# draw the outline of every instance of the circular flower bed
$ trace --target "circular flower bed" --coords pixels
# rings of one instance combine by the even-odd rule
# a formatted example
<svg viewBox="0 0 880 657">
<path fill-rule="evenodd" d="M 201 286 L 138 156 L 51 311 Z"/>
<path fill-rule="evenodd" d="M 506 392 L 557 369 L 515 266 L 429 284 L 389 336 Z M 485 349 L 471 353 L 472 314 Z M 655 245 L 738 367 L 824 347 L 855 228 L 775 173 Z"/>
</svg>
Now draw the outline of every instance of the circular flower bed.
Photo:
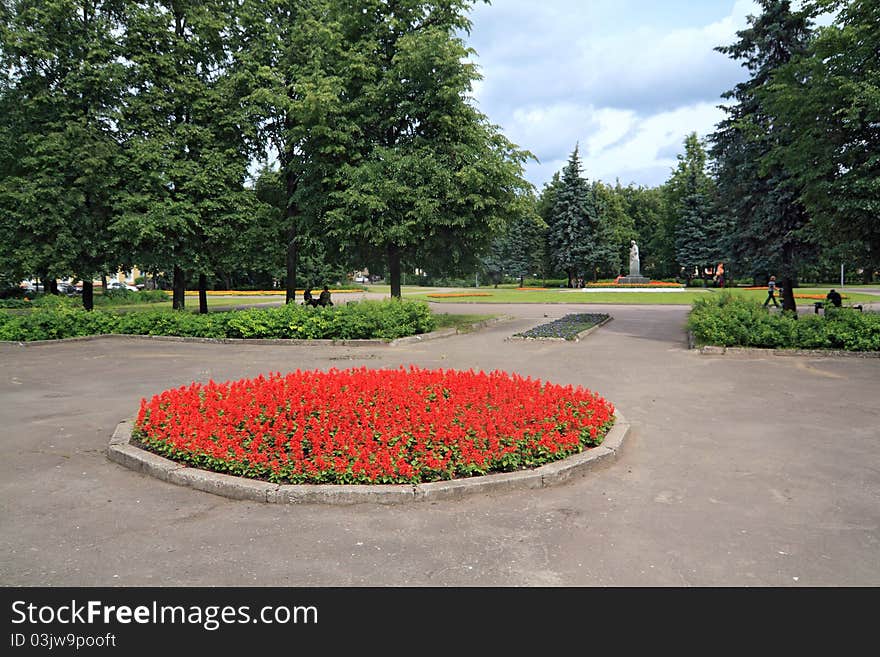
<svg viewBox="0 0 880 657">
<path fill-rule="evenodd" d="M 556 385 L 499 371 L 483 372 L 410 368 L 393 370 L 356 369 L 294 372 L 223 383 L 192 384 L 142 400 L 132 437 L 150 450 L 176 460 L 211 470 L 283 483 L 417 483 L 535 467 L 600 444 L 613 422 L 614 405 L 582 387 Z"/>
</svg>

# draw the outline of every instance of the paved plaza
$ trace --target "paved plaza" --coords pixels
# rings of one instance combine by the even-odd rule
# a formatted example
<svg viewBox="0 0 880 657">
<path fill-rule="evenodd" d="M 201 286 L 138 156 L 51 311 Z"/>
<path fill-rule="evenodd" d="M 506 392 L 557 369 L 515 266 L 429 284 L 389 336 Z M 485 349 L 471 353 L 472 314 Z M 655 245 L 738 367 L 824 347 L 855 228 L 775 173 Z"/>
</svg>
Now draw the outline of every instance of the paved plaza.
<svg viewBox="0 0 880 657">
<path fill-rule="evenodd" d="M 686 348 L 686 306 L 589 306 L 589 312 L 608 312 L 614 319 L 579 343 L 506 341 L 512 334 L 571 312 L 584 312 L 584 305 L 439 305 L 439 312 L 504 313 L 508 318 L 474 333 L 396 346 L 313 346 L 218 344 L 115 338 L 27 346 L 0 344 L 0 584 L 64 586 L 411 586 L 880 586 L 880 358 L 856 358 L 702 355 Z M 301 368 L 394 367 L 411 364 L 423 367 L 501 369 L 564 384 L 583 385 L 612 401 L 632 426 L 619 459 L 563 485 L 410 505 L 280 505 L 231 500 L 160 481 L 109 462 L 104 451 L 117 423 L 136 414 L 140 398 L 194 381 L 227 380 Z"/>
</svg>

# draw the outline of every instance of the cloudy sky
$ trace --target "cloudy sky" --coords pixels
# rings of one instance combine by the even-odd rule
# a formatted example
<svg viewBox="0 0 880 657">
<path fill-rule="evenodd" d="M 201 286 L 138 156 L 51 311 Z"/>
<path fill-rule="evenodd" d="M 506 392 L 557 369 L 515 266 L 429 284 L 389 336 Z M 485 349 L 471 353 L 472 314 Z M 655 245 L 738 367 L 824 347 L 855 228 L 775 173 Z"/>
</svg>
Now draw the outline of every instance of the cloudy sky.
<svg viewBox="0 0 880 657">
<path fill-rule="evenodd" d="M 514 143 L 533 152 L 539 161 L 528 164 L 525 176 L 540 190 L 564 164 L 578 142 L 585 176 L 589 179 L 654 186 L 667 180 L 686 135 L 695 130 L 701 138 L 711 133 L 723 114 L 718 108 L 722 93 L 747 77 L 745 68 L 712 49 L 736 41 L 736 32 L 747 25 L 746 16 L 761 13 L 753 0 L 493 0 L 491 5 L 477 4 L 472 13 L 473 29 L 466 43 L 477 51 L 476 60 L 483 78 L 473 89 L 479 107 Z"/>
</svg>

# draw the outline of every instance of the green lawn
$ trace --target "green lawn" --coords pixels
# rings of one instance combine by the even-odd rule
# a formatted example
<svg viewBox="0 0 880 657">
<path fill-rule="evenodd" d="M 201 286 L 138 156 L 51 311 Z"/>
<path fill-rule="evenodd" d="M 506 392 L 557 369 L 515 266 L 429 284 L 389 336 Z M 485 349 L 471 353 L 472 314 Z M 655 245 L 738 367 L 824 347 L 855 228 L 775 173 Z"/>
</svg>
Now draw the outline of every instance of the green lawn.
<svg viewBox="0 0 880 657">
<path fill-rule="evenodd" d="M 691 305 L 695 299 L 714 294 L 719 294 L 719 290 L 690 288 L 680 292 L 646 292 L 584 291 L 575 289 L 527 290 L 482 287 L 443 290 L 444 293 L 489 295 L 485 296 L 431 297 L 431 292 L 417 292 L 418 288 L 411 288 L 403 292 L 407 298 L 420 299 L 436 303 L 544 303 L 599 304 L 666 305 Z M 880 302 L 880 296 L 854 292 L 844 291 L 844 304 L 868 302 Z M 737 295 L 762 301 L 766 298 L 766 290 L 733 289 L 732 292 Z M 796 295 L 812 294 L 824 297 L 829 288 L 798 288 Z M 796 303 L 800 306 L 812 305 L 818 299 L 796 298 Z"/>
<path fill-rule="evenodd" d="M 437 325 L 437 329 L 448 328 L 455 328 L 460 333 L 472 332 L 474 324 L 483 321 L 494 319 L 498 315 L 484 314 L 461 314 L 439 313 L 435 311 L 434 315 Z"/>
</svg>

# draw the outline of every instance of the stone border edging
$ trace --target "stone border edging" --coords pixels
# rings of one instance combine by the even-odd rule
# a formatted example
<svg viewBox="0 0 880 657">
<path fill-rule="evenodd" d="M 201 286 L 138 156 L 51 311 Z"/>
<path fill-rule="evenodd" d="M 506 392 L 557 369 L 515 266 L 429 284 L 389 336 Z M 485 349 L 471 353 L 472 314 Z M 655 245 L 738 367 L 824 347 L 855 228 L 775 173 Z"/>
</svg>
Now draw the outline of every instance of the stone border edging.
<svg viewBox="0 0 880 657">
<path fill-rule="evenodd" d="M 250 344 L 296 346 L 390 346 L 431 340 L 459 334 L 458 329 L 450 327 L 422 334 L 407 336 L 391 340 L 377 339 L 285 339 L 207 338 L 203 337 L 127 334 L 103 334 L 46 340 L 24 341 L 0 341 L 0 345 L 5 344 L 26 347 L 73 342 L 106 339 L 135 339 L 160 341 L 218 344 Z M 497 317 L 493 319 L 478 321 L 471 325 L 473 329 L 484 328 L 490 324 L 507 318 Z"/>
<path fill-rule="evenodd" d="M 791 349 L 744 347 L 730 347 L 711 345 L 707 345 L 700 347 L 696 346 L 693 331 L 687 330 L 687 349 L 697 351 L 702 355 L 735 355 L 760 357 L 761 356 L 778 356 L 825 357 L 874 358 L 880 358 L 880 351 L 868 351 L 862 352 L 854 351 L 823 349 Z"/>
<path fill-rule="evenodd" d="M 697 348 L 701 355 L 742 355 L 765 356 L 783 357 L 787 356 L 826 357 L 875 358 L 880 358 L 880 351 L 863 351 L 827 350 L 817 349 L 813 350 L 795 349 L 767 348 L 735 347 L 728 347 L 709 345 Z"/>
<path fill-rule="evenodd" d="M 233 499 L 285 504 L 320 503 L 337 505 L 363 503 L 391 504 L 456 499 L 475 494 L 486 494 L 516 489 L 536 489 L 552 486 L 584 474 L 600 463 L 613 461 L 618 457 L 631 425 L 615 410 L 615 423 L 599 446 L 532 470 L 493 474 L 468 478 L 419 484 L 360 485 L 317 484 L 282 485 L 218 473 L 187 466 L 136 447 L 130 443 L 133 419 L 124 420 L 118 424 L 109 442 L 106 452 L 109 459 L 121 465 L 164 481 Z"/>
<path fill-rule="evenodd" d="M 549 337 L 540 337 L 510 336 L 504 339 L 506 341 L 540 341 L 563 342 L 578 342 L 583 338 L 609 322 L 614 318 L 610 315 L 593 326 L 578 333 L 570 340 L 565 338 Z"/>
</svg>

